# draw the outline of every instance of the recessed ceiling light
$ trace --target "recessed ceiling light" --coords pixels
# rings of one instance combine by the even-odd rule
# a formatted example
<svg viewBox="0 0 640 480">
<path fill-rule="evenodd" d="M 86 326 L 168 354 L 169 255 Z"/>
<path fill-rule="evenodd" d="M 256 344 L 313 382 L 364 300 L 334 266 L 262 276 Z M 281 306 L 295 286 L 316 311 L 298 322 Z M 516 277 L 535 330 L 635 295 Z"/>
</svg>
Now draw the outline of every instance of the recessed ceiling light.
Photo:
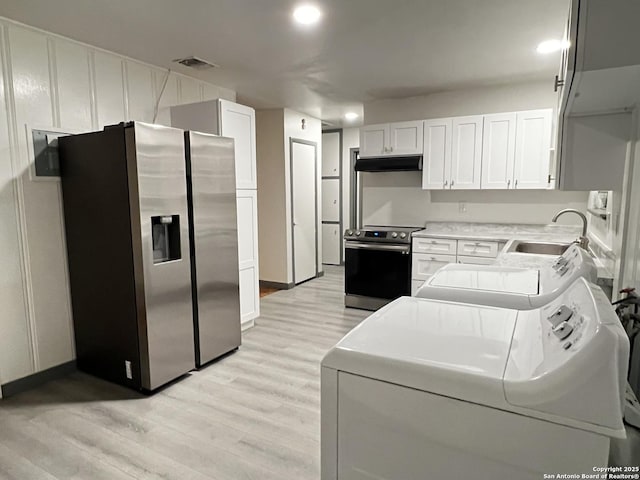
<svg viewBox="0 0 640 480">
<path fill-rule="evenodd" d="M 351 121 L 352 121 L 358 118 L 359 116 L 357 113 L 353 112 L 347 112 L 344 116 L 345 119 Z"/>
<path fill-rule="evenodd" d="M 293 17 L 295 21 L 303 25 L 310 25 L 318 22 L 322 15 L 321 11 L 317 7 L 313 5 L 306 4 L 296 7 L 293 13 Z"/>
<path fill-rule="evenodd" d="M 554 39 L 552 40 L 547 40 L 542 42 L 537 46 L 536 51 L 541 54 L 547 54 L 556 52 L 561 50 L 566 49 L 571 45 L 567 40 L 560 40 Z"/>
</svg>

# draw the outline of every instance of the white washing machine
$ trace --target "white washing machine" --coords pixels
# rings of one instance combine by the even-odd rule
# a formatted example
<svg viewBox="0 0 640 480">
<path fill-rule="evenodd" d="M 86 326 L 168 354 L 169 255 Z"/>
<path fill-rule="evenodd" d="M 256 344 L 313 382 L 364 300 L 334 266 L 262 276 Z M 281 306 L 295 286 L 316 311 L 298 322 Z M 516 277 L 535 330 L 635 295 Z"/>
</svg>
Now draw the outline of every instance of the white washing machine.
<svg viewBox="0 0 640 480">
<path fill-rule="evenodd" d="M 407 297 L 403 297 L 377 311 L 344 337 L 323 359 L 321 372 L 322 480 L 516 479 L 541 479 L 545 473 L 593 473 L 593 467 L 607 466 L 610 437 L 625 438 L 622 409 L 629 351 L 628 339 L 601 289 L 579 277 L 561 296 L 542 308 L 523 311 Z"/>
<path fill-rule="evenodd" d="M 444 266 L 426 281 L 416 294 L 417 297 L 518 309 L 522 310 L 540 307 L 555 299 L 571 284 L 578 278 L 583 277 L 594 283 L 597 278 L 597 268 L 589 253 L 576 245 L 572 245 L 551 264 L 538 269 L 522 268 L 494 265 L 476 265 L 452 264 Z"/>
</svg>

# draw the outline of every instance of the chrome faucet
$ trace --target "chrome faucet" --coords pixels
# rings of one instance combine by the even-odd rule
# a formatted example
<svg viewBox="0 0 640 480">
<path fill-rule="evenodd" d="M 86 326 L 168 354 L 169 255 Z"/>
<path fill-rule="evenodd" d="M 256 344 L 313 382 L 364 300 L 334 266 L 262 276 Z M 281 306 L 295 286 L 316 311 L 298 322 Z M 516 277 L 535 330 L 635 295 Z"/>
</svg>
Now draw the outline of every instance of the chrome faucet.
<svg viewBox="0 0 640 480">
<path fill-rule="evenodd" d="M 563 209 L 554 215 L 552 222 L 555 223 L 560 216 L 566 213 L 574 213 L 578 215 L 582 219 L 583 225 L 582 233 L 581 237 L 576 241 L 582 249 L 588 250 L 589 240 L 587 237 L 587 219 L 585 215 L 581 212 L 577 210 L 573 209 Z"/>
</svg>

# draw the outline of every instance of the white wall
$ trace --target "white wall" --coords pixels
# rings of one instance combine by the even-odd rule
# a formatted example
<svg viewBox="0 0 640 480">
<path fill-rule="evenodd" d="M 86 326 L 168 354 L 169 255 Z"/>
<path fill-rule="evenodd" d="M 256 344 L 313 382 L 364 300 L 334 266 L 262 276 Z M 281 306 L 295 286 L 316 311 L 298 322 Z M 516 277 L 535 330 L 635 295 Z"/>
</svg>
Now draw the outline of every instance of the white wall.
<svg viewBox="0 0 640 480">
<path fill-rule="evenodd" d="M 322 158 L 322 141 L 321 120 L 287 109 L 261 110 L 256 111 L 258 188 L 260 280 L 284 284 L 293 283 L 293 259 L 291 210 L 290 143 L 291 138 L 315 142 L 317 146 L 317 162 L 316 181 L 318 213 L 317 229 L 318 247 L 318 270 L 323 272 L 322 259 L 322 239 L 321 216 L 322 194 L 321 190 Z M 305 118 L 305 129 L 302 129 L 301 122 Z"/>
<path fill-rule="evenodd" d="M 0 51 L 2 59 L 0 94 L 0 153 L 0 384 L 70 361 L 74 356 L 71 313 L 60 184 L 58 180 L 33 180 L 29 173 L 32 161 L 29 155 L 27 128 L 53 128 L 73 132 L 88 131 L 125 120 L 153 121 L 157 99 L 168 71 L 0 18 Z M 171 72 L 159 106 L 158 123 L 170 124 L 166 106 L 216 98 L 235 100 L 235 92 Z"/>
<path fill-rule="evenodd" d="M 529 190 L 507 191 L 502 190 L 432 191 L 421 189 L 421 172 L 391 172 L 387 173 L 361 173 L 363 184 L 363 224 L 382 225 L 422 226 L 427 221 L 548 224 L 555 213 L 564 208 L 574 208 L 584 211 L 589 192 L 537 191 Z M 577 223 L 579 219 L 564 215 L 558 222 L 572 224 Z M 464 206 L 465 212 L 460 211 L 461 202 Z"/>
<path fill-rule="evenodd" d="M 548 223 L 554 212 L 562 208 L 576 208 L 585 212 L 588 192 L 564 192 L 552 190 L 508 191 L 429 191 L 421 189 L 419 172 L 402 173 L 365 174 L 363 184 L 363 220 L 365 224 L 422 225 L 427 220 L 482 222 Z M 364 123 L 369 124 L 503 112 L 545 108 L 553 108 L 555 113 L 557 96 L 549 82 L 517 84 L 436 93 L 426 96 L 370 102 L 364 105 Z M 460 212 L 459 202 L 466 202 L 466 212 Z"/>
<path fill-rule="evenodd" d="M 617 287 L 635 287 L 640 293 L 640 107 L 636 106 L 633 121 L 633 138 L 630 149 L 630 158 L 625 175 L 625 186 L 623 192 L 622 208 L 623 224 L 622 228 L 624 237 L 620 262 L 622 270 L 622 280 Z"/>
<path fill-rule="evenodd" d="M 281 283 L 287 283 L 287 247 L 286 205 L 285 196 L 289 187 L 285 180 L 284 143 L 284 112 L 281 108 L 277 110 L 260 110 L 256 112 L 257 179 L 258 211 L 259 264 L 260 280 Z"/>
</svg>

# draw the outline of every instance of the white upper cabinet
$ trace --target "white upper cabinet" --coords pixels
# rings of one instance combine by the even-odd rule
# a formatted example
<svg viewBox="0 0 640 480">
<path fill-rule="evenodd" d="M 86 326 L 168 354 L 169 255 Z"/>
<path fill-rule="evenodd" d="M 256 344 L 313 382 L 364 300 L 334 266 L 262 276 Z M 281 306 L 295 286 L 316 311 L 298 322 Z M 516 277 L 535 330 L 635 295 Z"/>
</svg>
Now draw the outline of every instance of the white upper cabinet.
<svg viewBox="0 0 640 480">
<path fill-rule="evenodd" d="M 422 154 L 423 148 L 423 121 L 414 121 L 408 122 L 393 123 L 389 125 L 389 153 L 392 155 L 418 155 Z"/>
<path fill-rule="evenodd" d="M 515 156 L 516 130 L 516 113 L 485 115 L 484 120 L 481 189 L 504 189 L 513 188 L 513 179 Z"/>
<path fill-rule="evenodd" d="M 442 189 L 449 188 L 451 165 L 451 143 L 452 119 L 437 119 L 424 121 L 424 140 L 422 189 Z"/>
<path fill-rule="evenodd" d="M 517 112 L 516 141 L 514 175 L 514 188 L 519 189 L 546 189 L 548 185 L 551 139 L 552 110 L 548 109 Z"/>
<path fill-rule="evenodd" d="M 256 156 L 256 141 L 255 112 L 253 108 L 222 99 L 214 100 L 170 107 L 172 127 L 229 137 L 235 140 L 235 153 L 236 189 L 257 189 Z"/>
<path fill-rule="evenodd" d="M 341 146 L 340 137 L 340 132 L 330 132 L 322 134 L 322 177 L 336 177 L 340 176 L 340 150 Z"/>
<path fill-rule="evenodd" d="M 388 156 L 421 155 L 423 150 L 423 121 L 411 121 L 386 124 L 365 126 L 360 128 L 360 158 Z"/>
<path fill-rule="evenodd" d="M 551 149 L 552 109 L 539 110 L 428 120 L 424 122 L 424 141 L 422 189 L 548 189 Z"/>
<path fill-rule="evenodd" d="M 378 157 L 387 154 L 386 150 L 388 149 L 389 140 L 389 127 L 388 123 L 383 125 L 373 125 L 361 127 L 360 132 L 360 149 L 359 154 L 361 158 L 370 157 Z"/>
<path fill-rule="evenodd" d="M 236 189 L 257 189 L 256 158 L 255 119 L 255 112 L 253 108 L 238 104 L 222 99 L 219 102 L 220 134 L 223 136 L 230 137 L 235 139 L 236 174 Z"/>
<path fill-rule="evenodd" d="M 481 184 L 480 177 L 481 173 L 482 147 L 483 116 L 471 116 L 467 117 L 457 117 L 452 120 L 452 144 L 451 175 L 449 184 L 451 189 L 480 189 Z"/>
</svg>

